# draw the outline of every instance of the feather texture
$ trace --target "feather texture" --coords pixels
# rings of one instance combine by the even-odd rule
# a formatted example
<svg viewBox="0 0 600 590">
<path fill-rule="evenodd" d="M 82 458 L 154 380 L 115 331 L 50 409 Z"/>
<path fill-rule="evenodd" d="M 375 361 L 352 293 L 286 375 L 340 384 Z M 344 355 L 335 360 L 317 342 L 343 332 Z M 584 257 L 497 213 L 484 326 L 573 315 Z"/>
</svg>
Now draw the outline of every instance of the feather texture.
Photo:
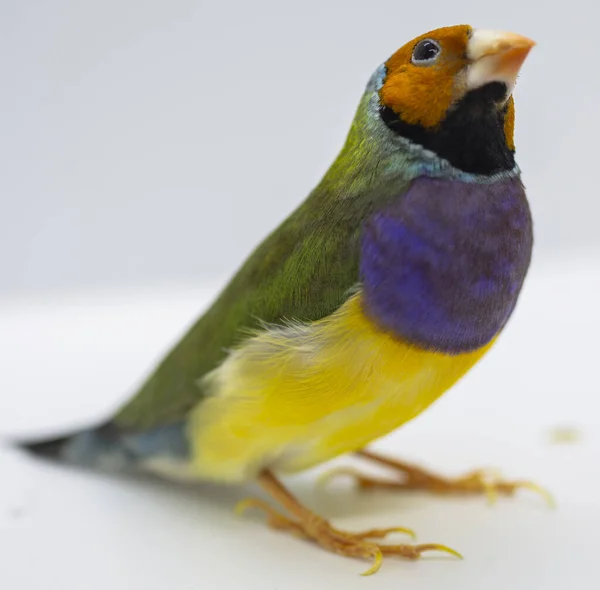
<svg viewBox="0 0 600 590">
<path fill-rule="evenodd" d="M 239 481 L 251 478 L 264 466 L 290 472 L 307 468 L 346 452 L 354 450 L 402 425 L 422 412 L 481 358 L 493 343 L 469 353 L 454 355 L 426 351 L 402 341 L 373 324 L 364 314 L 361 292 L 354 295 L 333 314 L 317 322 L 271 328 L 248 340 L 231 354 L 222 365 L 204 378 L 204 388 L 209 394 L 192 412 L 188 426 L 192 460 L 191 470 L 197 477 L 228 481 Z"/>
</svg>

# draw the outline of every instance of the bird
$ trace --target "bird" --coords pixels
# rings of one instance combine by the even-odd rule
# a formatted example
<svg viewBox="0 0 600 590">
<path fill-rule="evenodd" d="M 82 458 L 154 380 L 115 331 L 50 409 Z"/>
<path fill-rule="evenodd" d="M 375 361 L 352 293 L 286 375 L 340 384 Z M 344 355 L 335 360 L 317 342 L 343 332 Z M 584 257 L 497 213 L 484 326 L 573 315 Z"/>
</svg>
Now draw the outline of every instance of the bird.
<svg viewBox="0 0 600 590">
<path fill-rule="evenodd" d="M 539 489 L 532 482 L 501 480 L 480 469 L 452 479 L 368 449 L 368 444 L 412 421 L 462 378 L 495 344 L 513 313 L 530 267 L 533 244 L 533 222 L 514 147 L 514 85 L 534 42 L 521 34 L 457 25 L 432 30 L 403 45 L 375 70 L 364 90 L 342 150 L 305 200 L 253 251 L 207 309 L 151 371 L 137 391 L 105 421 L 58 438 L 25 441 L 19 445 L 35 455 L 85 467 L 149 472 L 174 480 L 209 481 L 241 485 L 257 481 L 273 502 L 251 497 L 237 506 L 239 513 L 251 507 L 265 512 L 270 527 L 306 539 L 331 552 L 372 562 L 365 574 L 376 573 L 387 554 L 415 560 L 427 551 L 439 550 L 461 557 L 456 550 L 441 544 L 389 544 L 384 538 L 392 532 L 414 534 L 404 527 L 345 532 L 308 508 L 282 484 L 281 475 L 299 472 L 348 453 L 385 467 L 398 478 L 385 480 L 352 471 L 362 488 L 413 489 L 440 494 L 512 494 L 521 487 Z"/>
</svg>

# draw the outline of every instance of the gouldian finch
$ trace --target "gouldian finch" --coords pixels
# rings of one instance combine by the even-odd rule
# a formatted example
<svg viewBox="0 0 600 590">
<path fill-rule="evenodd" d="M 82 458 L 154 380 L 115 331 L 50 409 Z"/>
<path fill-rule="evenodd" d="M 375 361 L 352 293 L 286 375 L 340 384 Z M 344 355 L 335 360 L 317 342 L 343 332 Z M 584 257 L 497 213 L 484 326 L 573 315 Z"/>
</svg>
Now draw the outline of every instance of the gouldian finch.
<svg viewBox="0 0 600 590">
<path fill-rule="evenodd" d="M 299 472 L 345 453 L 355 453 L 404 474 L 392 483 L 359 475 L 361 486 L 430 490 L 436 493 L 512 493 L 529 482 L 492 481 L 479 471 L 451 480 L 366 450 L 366 445 L 412 420 L 450 388 L 489 351 L 513 313 L 530 264 L 533 238 L 530 210 L 515 157 L 513 89 L 519 70 L 535 42 L 521 35 L 460 25 L 433 30 L 405 44 L 374 72 L 365 89 L 343 149 L 308 198 L 256 248 L 211 306 L 171 350 L 128 403 L 102 425 L 69 436 L 24 445 L 34 453 L 84 466 L 148 471 L 165 477 L 233 483 L 256 481 L 273 497 L 274 505 L 253 498 L 243 504 L 264 510 L 272 527 L 295 534 L 338 554 L 373 560 L 368 574 L 377 570 L 385 554 L 414 558 L 429 550 L 455 551 L 443 545 L 384 544 L 381 539 L 398 528 L 351 533 L 341 531 L 300 503 L 279 481 L 276 474 Z"/>
</svg>

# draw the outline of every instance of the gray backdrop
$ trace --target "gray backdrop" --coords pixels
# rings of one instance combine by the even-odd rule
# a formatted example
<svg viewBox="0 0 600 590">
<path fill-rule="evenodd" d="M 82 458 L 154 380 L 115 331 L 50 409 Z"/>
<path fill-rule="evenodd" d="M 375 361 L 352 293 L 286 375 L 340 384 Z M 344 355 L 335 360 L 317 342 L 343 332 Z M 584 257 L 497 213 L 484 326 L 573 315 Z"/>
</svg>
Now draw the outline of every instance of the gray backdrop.
<svg viewBox="0 0 600 590">
<path fill-rule="evenodd" d="M 1 0 L 0 13 L 0 294 L 198 281 L 231 273 L 254 245 L 306 196 L 340 148 L 360 95 L 371 72 L 401 44 L 434 27 L 461 23 L 512 30 L 533 37 L 539 44 L 527 62 L 517 88 L 517 149 L 535 216 L 538 260 L 586 247 L 597 238 L 597 150 L 599 90 L 597 16 L 593 0 L 572 0 L 558 10 L 545 3 L 505 0 L 501 3 L 460 0 L 398 1 L 308 0 L 298 3 L 269 0 L 202 1 L 110 0 L 82 2 L 78 0 Z"/>
</svg>

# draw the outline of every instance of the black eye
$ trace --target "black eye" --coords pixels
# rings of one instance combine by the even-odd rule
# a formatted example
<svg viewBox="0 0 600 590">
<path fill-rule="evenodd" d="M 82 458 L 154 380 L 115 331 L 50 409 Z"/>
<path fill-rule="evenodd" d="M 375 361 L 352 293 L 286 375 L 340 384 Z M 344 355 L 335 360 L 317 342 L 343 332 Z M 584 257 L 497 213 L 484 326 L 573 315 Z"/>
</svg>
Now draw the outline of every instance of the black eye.
<svg viewBox="0 0 600 590">
<path fill-rule="evenodd" d="M 412 63 L 417 64 L 425 64 L 435 61 L 441 51 L 440 46 L 435 41 L 428 39 L 419 41 L 413 50 Z"/>
</svg>

